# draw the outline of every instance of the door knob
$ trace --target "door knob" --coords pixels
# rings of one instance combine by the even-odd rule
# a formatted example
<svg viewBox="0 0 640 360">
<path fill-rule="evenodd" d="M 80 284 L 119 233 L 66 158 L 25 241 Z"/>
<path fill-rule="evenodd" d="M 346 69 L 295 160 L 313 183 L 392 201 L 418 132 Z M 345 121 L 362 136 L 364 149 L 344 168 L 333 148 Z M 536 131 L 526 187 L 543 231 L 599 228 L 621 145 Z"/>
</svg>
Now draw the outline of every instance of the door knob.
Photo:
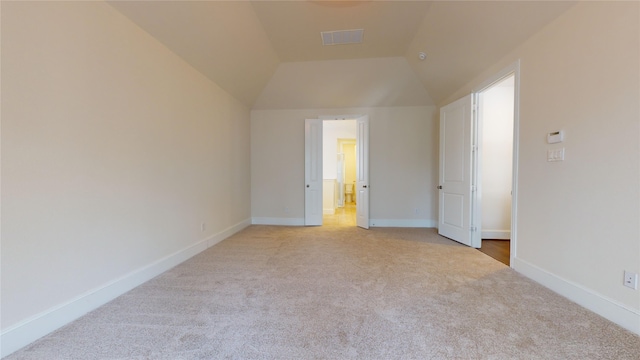
<svg viewBox="0 0 640 360">
<path fill-rule="evenodd" d="M 436 189 L 440 189 L 444 188 L 440 185 L 436 187 L 438 188 Z"/>
<path fill-rule="evenodd" d="M 363 188 L 367 188 L 367 185 L 363 185 Z"/>
<path fill-rule="evenodd" d="M 310 186 L 311 185 L 307 184 L 306 187 L 309 188 Z"/>
</svg>

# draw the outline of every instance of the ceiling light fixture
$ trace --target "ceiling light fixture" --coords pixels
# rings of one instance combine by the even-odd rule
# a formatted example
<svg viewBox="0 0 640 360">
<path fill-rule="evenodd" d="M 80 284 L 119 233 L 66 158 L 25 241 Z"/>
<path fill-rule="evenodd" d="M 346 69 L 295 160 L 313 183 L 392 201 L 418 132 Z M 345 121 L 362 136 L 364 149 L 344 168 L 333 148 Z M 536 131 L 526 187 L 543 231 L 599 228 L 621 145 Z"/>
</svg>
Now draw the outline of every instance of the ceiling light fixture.
<svg viewBox="0 0 640 360">
<path fill-rule="evenodd" d="M 419 52 L 418 54 L 418 58 L 421 60 L 425 60 L 427 56 L 426 53 L 422 52 Z"/>
</svg>

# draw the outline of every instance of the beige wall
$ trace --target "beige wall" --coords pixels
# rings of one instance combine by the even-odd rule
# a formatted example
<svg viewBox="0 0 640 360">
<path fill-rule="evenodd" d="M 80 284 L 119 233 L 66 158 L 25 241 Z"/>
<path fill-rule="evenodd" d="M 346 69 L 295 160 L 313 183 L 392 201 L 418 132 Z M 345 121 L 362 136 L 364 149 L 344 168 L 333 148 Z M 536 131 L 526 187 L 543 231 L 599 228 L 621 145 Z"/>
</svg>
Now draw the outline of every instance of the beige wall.
<svg viewBox="0 0 640 360">
<path fill-rule="evenodd" d="M 435 107 L 409 107 L 249 111 L 237 101 L 104 3 L 44 3 L 2 2 L 2 223 L 2 331 L 25 323 L 59 305 L 66 305 L 90 292 L 236 226 L 248 218 L 300 219 L 304 217 L 304 119 L 333 114 L 368 114 L 370 118 L 371 218 L 434 226 L 437 215 L 437 159 L 438 127 Z M 640 311 L 640 292 L 622 287 L 622 270 L 640 272 L 640 165 L 638 100 L 640 93 L 638 2 L 580 3 L 443 103 L 459 98 L 505 66 L 521 58 L 520 156 L 517 254 L 513 266 L 532 275 L 532 268 L 583 294 L 592 294 L 637 315 Z M 565 129 L 567 161 L 547 164 L 545 133 Z M 206 232 L 200 232 L 200 222 L 206 222 Z"/>
<path fill-rule="evenodd" d="M 391 220 L 396 224 L 434 226 L 437 216 L 436 197 L 438 137 L 438 127 L 434 106 L 417 107 L 328 109 L 290 110 L 253 110 L 251 116 L 252 219 L 287 219 L 292 223 L 298 223 L 304 216 L 304 119 L 331 115 L 368 114 L 370 121 L 370 216 L 374 226 L 384 224 Z M 378 224 L 373 220 L 380 220 Z"/>
<path fill-rule="evenodd" d="M 113 283 L 191 246 L 248 221 L 250 214 L 249 110 L 105 3 L 87 2 L 2 2 L 2 296 L 2 331 L 19 324 L 25 324 L 58 306 L 64 307 L 97 289 Z M 206 230 L 201 233 L 200 222 L 206 223 Z"/>
<path fill-rule="evenodd" d="M 586 2 L 577 5 L 519 47 L 514 52 L 449 98 L 445 103 L 463 96 L 485 79 L 516 59 L 521 59 L 518 206 L 516 267 L 550 284 L 562 284 L 564 288 L 559 290 L 598 312 L 621 309 L 620 324 L 626 321 L 627 327 L 640 331 L 640 292 L 622 286 L 623 270 L 640 272 L 640 170 L 639 126 L 640 112 L 640 51 L 639 2 Z M 552 163 L 546 162 L 546 150 L 557 147 L 546 143 L 546 133 L 563 129 L 565 133 L 566 161 Z"/>
</svg>

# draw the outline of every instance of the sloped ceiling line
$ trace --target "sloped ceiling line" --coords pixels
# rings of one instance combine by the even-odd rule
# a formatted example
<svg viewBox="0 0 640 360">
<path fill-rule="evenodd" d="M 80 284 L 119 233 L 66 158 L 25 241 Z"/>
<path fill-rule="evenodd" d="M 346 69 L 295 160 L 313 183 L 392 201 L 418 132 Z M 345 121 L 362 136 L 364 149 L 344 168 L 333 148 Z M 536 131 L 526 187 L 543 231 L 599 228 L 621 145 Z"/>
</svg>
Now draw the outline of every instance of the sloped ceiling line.
<svg viewBox="0 0 640 360">
<path fill-rule="evenodd" d="M 303 108 L 330 108 L 374 106 L 410 106 L 433 105 L 451 94 L 572 6 L 576 2 L 502 1 L 367 1 L 346 2 L 340 6 L 327 6 L 320 1 L 107 1 L 111 5 L 249 108 L 262 109 Z M 364 43 L 338 46 L 322 46 L 320 32 L 333 30 L 365 28 Z M 422 50 L 428 54 L 427 60 L 421 62 L 416 55 Z"/>
</svg>

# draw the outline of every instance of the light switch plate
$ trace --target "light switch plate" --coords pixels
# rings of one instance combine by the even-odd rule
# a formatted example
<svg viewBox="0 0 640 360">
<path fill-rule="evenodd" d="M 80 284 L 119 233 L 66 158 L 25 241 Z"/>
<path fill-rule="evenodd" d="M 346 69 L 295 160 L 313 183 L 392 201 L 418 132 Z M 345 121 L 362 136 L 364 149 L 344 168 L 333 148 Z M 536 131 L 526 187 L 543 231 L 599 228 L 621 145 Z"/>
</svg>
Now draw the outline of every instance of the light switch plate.
<svg viewBox="0 0 640 360">
<path fill-rule="evenodd" d="M 556 149 L 548 150 L 547 153 L 547 162 L 563 161 L 564 159 L 565 148 L 559 148 L 561 149 Z"/>
</svg>

